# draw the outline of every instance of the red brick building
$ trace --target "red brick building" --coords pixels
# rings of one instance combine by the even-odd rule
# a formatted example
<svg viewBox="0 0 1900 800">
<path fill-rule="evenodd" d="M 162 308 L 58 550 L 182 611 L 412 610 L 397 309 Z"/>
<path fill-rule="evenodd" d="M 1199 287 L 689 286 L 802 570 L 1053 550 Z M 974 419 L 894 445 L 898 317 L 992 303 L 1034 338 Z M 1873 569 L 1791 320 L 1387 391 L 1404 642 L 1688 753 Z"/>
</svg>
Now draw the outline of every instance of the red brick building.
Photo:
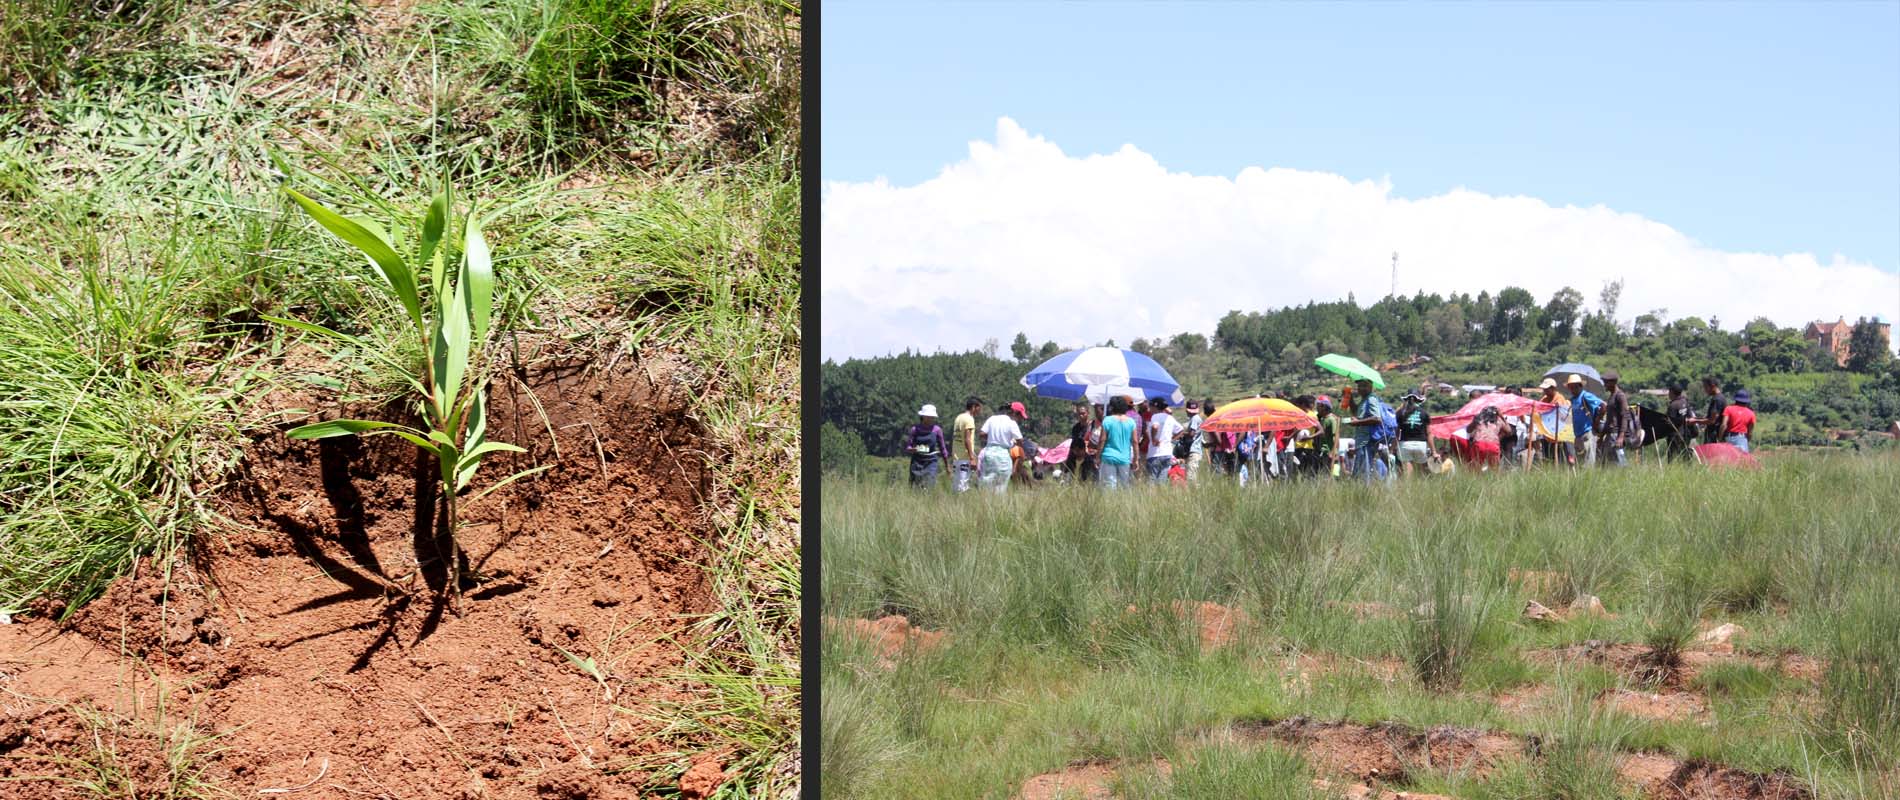
<svg viewBox="0 0 1900 800">
<path fill-rule="evenodd" d="M 1852 332 L 1856 326 L 1845 322 L 1843 317 L 1833 322 L 1812 322 L 1807 325 L 1803 335 L 1806 340 L 1817 343 L 1834 354 L 1838 365 L 1845 365 L 1850 353 L 1850 343 Z M 1883 346 L 1890 347 L 1891 325 L 1876 321 L 1868 323 L 1877 327 Z"/>
</svg>

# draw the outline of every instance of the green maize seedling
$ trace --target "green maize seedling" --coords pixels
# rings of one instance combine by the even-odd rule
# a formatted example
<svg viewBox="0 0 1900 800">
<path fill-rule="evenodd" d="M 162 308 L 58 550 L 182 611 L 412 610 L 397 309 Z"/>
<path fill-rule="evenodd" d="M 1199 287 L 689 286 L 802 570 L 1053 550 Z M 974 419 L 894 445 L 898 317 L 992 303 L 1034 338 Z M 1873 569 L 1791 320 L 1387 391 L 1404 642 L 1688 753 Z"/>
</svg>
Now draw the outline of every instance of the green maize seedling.
<svg viewBox="0 0 1900 800">
<path fill-rule="evenodd" d="M 376 223 L 362 218 L 345 218 L 287 186 L 284 192 L 319 224 L 366 255 L 368 283 L 386 288 L 403 308 L 423 346 L 425 356 L 421 365 L 400 365 L 415 391 L 428 431 L 390 422 L 342 419 L 304 425 L 287 432 L 291 439 L 308 439 L 354 435 L 395 435 L 436 457 L 450 546 L 448 588 L 453 595 L 460 596 L 462 552 L 458 539 L 460 491 L 468 485 L 486 455 L 497 452 L 525 452 L 522 447 L 486 439 L 485 382 L 470 375 L 468 367 L 487 337 L 494 285 L 491 252 L 481 230 L 481 220 L 471 213 L 464 218 L 464 244 L 453 284 L 447 283 L 445 248 L 440 247 L 452 214 L 450 189 L 446 186 L 431 201 L 420 232 L 418 264 L 428 264 L 430 299 L 427 309 L 418 276 Z M 376 349 L 353 337 L 314 323 L 267 316 L 273 322 L 331 338 L 372 354 Z M 549 468 L 545 465 L 513 474 L 483 491 L 478 498 L 520 478 Z"/>
</svg>

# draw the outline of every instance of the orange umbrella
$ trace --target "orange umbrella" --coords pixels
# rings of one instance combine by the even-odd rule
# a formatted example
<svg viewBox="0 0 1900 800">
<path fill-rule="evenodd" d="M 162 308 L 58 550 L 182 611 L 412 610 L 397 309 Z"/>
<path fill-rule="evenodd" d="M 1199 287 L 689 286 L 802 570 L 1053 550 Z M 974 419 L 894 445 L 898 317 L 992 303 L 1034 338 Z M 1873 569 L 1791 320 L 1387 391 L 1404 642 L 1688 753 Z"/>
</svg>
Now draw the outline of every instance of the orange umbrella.
<svg viewBox="0 0 1900 800">
<path fill-rule="evenodd" d="M 1288 401 L 1276 398 L 1250 398 L 1223 405 L 1202 423 L 1202 430 L 1225 433 L 1266 432 L 1303 429 L 1320 425 L 1317 419 Z"/>
</svg>

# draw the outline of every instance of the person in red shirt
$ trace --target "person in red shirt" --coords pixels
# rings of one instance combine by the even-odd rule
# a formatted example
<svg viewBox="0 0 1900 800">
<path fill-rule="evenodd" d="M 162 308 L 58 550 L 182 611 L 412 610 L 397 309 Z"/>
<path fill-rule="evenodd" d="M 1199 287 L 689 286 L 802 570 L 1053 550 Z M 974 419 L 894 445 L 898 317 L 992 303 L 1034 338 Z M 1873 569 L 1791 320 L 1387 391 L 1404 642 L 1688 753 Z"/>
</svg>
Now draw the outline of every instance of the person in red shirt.
<svg viewBox="0 0 1900 800">
<path fill-rule="evenodd" d="M 1727 442 L 1744 452 L 1751 452 L 1752 431 L 1757 418 L 1752 408 L 1752 396 L 1748 390 L 1744 389 L 1736 392 L 1731 403 L 1723 410 L 1720 423 Z"/>
</svg>

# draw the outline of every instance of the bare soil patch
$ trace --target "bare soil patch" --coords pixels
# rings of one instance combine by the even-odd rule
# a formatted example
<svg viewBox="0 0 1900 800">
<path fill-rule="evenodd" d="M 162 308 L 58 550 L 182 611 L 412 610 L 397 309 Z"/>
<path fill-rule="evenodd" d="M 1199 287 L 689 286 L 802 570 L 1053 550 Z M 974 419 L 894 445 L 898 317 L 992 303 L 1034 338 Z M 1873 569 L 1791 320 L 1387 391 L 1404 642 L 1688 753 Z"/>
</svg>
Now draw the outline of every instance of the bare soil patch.
<svg viewBox="0 0 1900 800">
<path fill-rule="evenodd" d="M 139 681 L 168 687 L 173 712 L 220 736 L 205 773 L 234 794 L 305 785 L 298 800 L 363 797 L 630 798 L 662 785 L 686 788 L 688 742 L 662 740 L 640 710 L 690 697 L 692 689 L 674 676 L 686 666 L 678 643 L 689 636 L 686 616 L 710 608 L 704 561 L 702 431 L 685 416 L 684 395 L 653 385 L 629 362 L 607 374 L 577 363 L 498 377 L 491 388 L 489 437 L 527 447 L 530 452 L 484 465 L 474 489 L 531 465 L 556 466 L 466 506 L 462 541 L 476 577 L 457 613 L 441 602 L 447 552 L 427 488 L 432 466 L 394 437 L 291 442 L 274 429 L 255 433 L 236 486 L 218 499 L 233 528 L 226 536 L 200 536 L 192 565 L 166 578 L 144 564 L 58 630 L 49 623 L 0 627 L 0 669 L 15 669 L 14 691 L 45 699 L 8 712 L 42 718 L 64 702 L 143 703 Z M 715 763 L 692 774 L 694 791 L 714 790 Z M 315 406 L 304 398 L 266 398 L 267 407 Z"/>
<path fill-rule="evenodd" d="M 1284 720 L 1247 722 L 1232 726 L 1238 735 L 1298 746 L 1319 771 L 1354 778 L 1375 786 L 1391 783 L 1404 784 L 1420 771 L 1457 772 L 1481 778 L 1500 765 L 1537 757 L 1540 743 L 1517 735 L 1451 726 L 1437 726 L 1423 730 L 1390 722 L 1371 725 L 1348 722 L 1318 722 L 1303 716 Z M 1797 779 L 1785 773 L 1754 773 L 1699 760 L 1685 762 L 1657 754 L 1624 754 L 1617 758 L 1617 770 L 1623 778 L 1657 800 L 1804 800 L 1812 795 Z"/>
<path fill-rule="evenodd" d="M 877 654 L 880 665 L 889 668 L 901 656 L 908 652 L 929 651 L 942 645 L 946 633 L 913 626 L 904 615 L 887 615 L 874 620 L 857 618 L 849 619 L 827 618 L 826 623 L 836 632 L 866 640 Z"/>
<path fill-rule="evenodd" d="M 1502 763 L 1524 759 L 1526 753 L 1521 741 L 1507 735 L 1452 726 L 1437 726 L 1423 731 L 1394 723 L 1367 725 L 1348 722 L 1321 722 L 1302 716 L 1276 722 L 1241 723 L 1235 731 L 1245 737 L 1275 741 L 1299 747 L 1319 771 L 1350 776 L 1363 781 L 1404 782 L 1415 771 L 1450 771 L 1483 776 Z"/>
<path fill-rule="evenodd" d="M 1646 645 L 1630 643 L 1605 643 L 1593 641 L 1567 647 L 1525 651 L 1524 656 L 1531 661 L 1547 664 L 1559 664 L 1569 661 L 1584 661 L 1605 667 L 1636 683 L 1679 690 L 1692 682 L 1707 668 L 1727 663 L 1745 663 L 1810 683 L 1820 681 L 1825 673 L 1825 661 L 1793 652 L 1770 656 L 1736 653 L 1731 650 L 1685 650 L 1679 653 L 1675 663 L 1665 663 Z"/>
<path fill-rule="evenodd" d="M 1595 702 L 1598 707 L 1613 710 L 1623 714 L 1650 719 L 1667 720 L 1688 720 L 1700 718 L 1707 714 L 1708 706 L 1699 695 L 1687 692 L 1671 692 L 1653 693 L 1621 689 L 1610 689 L 1600 694 Z"/>
<path fill-rule="evenodd" d="M 1025 781 L 1013 800 L 1110 800 L 1116 796 L 1111 789 L 1123 766 L 1111 761 L 1083 761 L 1074 763 L 1061 770 L 1036 775 Z M 1164 760 L 1156 760 L 1153 765 L 1163 774 L 1167 774 L 1172 766 Z"/>
</svg>

